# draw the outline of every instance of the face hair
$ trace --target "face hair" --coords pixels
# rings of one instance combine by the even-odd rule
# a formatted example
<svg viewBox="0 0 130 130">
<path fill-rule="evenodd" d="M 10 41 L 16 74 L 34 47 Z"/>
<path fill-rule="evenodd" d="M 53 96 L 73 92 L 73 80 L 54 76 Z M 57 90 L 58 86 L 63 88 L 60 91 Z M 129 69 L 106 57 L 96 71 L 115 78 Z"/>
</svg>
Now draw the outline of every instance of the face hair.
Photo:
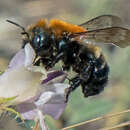
<svg viewBox="0 0 130 130">
<path fill-rule="evenodd" d="M 5 20 L 8 22 L 17 26 L 18 27 L 19 27 L 24 31 L 20 34 L 25 35 L 26 34 L 29 39 L 29 34 L 26 32 L 24 27 L 10 20 Z"/>
</svg>

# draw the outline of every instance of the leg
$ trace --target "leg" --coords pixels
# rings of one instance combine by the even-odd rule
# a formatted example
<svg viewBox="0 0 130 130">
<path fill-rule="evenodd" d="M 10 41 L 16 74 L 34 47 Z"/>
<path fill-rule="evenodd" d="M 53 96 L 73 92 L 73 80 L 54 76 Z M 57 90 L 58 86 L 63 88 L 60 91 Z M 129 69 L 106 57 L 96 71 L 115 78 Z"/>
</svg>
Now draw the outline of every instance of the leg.
<svg viewBox="0 0 130 130">
<path fill-rule="evenodd" d="M 45 68 L 48 70 L 48 69 L 53 67 L 59 60 L 61 60 L 64 55 L 64 54 L 65 53 L 61 52 L 59 53 L 51 59 L 53 60 L 47 64 Z"/>
<path fill-rule="evenodd" d="M 70 65 L 63 65 L 62 68 L 63 71 L 69 71 L 70 67 Z"/>
<path fill-rule="evenodd" d="M 78 86 L 84 82 L 87 82 L 91 74 L 92 69 L 92 65 L 90 64 L 89 64 L 88 65 L 84 67 L 80 73 L 80 74 L 77 75 L 77 76 L 70 80 L 70 85 L 71 83 L 70 87 L 65 90 L 65 102 L 67 102 L 69 97 L 70 93 L 75 90 Z"/>
<path fill-rule="evenodd" d="M 34 65 L 36 66 L 40 66 L 40 64 L 45 65 L 43 66 L 49 65 L 47 64 L 51 62 L 51 59 L 47 58 L 41 58 L 37 60 Z"/>
<path fill-rule="evenodd" d="M 65 89 L 65 102 L 68 102 L 68 100 L 70 93 L 76 89 L 80 84 L 81 82 L 81 78 L 80 80 L 79 76 L 76 76 L 76 77 L 70 80 L 70 85 L 71 83 L 70 87 Z"/>
</svg>

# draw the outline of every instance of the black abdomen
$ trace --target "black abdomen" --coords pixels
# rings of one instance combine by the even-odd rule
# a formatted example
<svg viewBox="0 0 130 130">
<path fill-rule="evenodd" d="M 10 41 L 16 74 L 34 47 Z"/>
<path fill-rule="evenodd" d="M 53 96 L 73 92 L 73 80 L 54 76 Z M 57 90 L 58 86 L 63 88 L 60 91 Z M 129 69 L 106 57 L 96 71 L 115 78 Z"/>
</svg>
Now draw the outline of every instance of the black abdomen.
<svg viewBox="0 0 130 130">
<path fill-rule="evenodd" d="M 96 46 L 84 46 L 80 44 L 76 41 L 74 41 L 67 44 L 66 42 L 66 44 L 67 48 L 64 49 L 63 45 L 61 51 L 64 52 L 64 56 L 63 56 L 62 60 L 64 64 L 63 69 L 69 71 L 69 70 L 71 67 L 73 71 L 77 73 L 75 77 L 70 80 L 71 84 L 69 88 L 67 89 L 66 100 L 67 102 L 70 92 L 74 91 L 78 86 L 80 86 L 82 87 L 82 91 L 85 97 L 92 96 L 100 93 L 104 88 L 108 80 L 109 68 L 104 57 L 99 48 L 99 52 L 96 52 L 97 50 Z"/>
<path fill-rule="evenodd" d="M 85 82 L 84 80 L 81 84 L 82 86 L 82 92 L 83 92 L 85 97 L 92 96 L 98 94 L 103 90 L 104 90 L 104 86 L 105 87 L 108 80 L 109 68 L 109 67 L 104 59 L 104 57 L 101 53 L 101 56 L 97 59 L 94 61 L 90 76 L 89 75 L 89 79 Z"/>
</svg>

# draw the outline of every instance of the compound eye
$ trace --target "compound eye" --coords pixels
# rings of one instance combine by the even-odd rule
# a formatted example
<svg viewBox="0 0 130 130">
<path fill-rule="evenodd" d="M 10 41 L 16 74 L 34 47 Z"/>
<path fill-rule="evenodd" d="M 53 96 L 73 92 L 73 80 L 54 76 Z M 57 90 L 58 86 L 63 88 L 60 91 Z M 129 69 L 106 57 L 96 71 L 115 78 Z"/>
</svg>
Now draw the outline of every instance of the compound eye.
<svg viewBox="0 0 130 130">
<path fill-rule="evenodd" d="M 39 36 L 35 36 L 33 40 L 33 44 L 35 48 L 38 48 L 40 43 L 40 37 Z"/>
<path fill-rule="evenodd" d="M 39 36 L 35 36 L 34 39 L 34 44 L 37 45 L 40 41 L 40 37 Z"/>
<path fill-rule="evenodd" d="M 35 37 L 34 35 L 33 44 L 35 48 L 36 49 L 37 49 L 44 46 L 44 41 L 45 43 L 44 38 L 42 35 L 36 35 Z"/>
</svg>

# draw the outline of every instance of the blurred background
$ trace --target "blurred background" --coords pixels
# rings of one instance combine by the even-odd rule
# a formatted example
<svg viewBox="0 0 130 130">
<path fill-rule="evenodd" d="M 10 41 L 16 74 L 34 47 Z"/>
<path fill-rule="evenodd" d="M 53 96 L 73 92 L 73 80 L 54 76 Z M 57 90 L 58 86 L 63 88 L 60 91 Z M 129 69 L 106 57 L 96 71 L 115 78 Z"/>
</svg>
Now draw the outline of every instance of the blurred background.
<svg viewBox="0 0 130 130">
<path fill-rule="evenodd" d="M 79 0 L 20 0 L 1 0 L 0 3 L 0 70 L 3 71 L 7 68 L 8 63 L 12 56 L 21 48 L 22 38 L 20 34 L 21 30 L 13 25 L 6 22 L 7 19 L 14 21 L 27 28 L 27 25 L 35 23 L 38 19 L 43 18 L 49 19 L 56 18 L 75 24 L 80 24 L 97 16 L 105 14 L 109 14 L 116 15 L 122 18 L 124 22 L 124 27 L 130 28 L 130 1 L 128 0 Z M 103 93 L 99 95 L 94 97 L 90 97 L 86 99 L 83 96 L 79 87 L 75 92 L 71 94 L 71 97 L 67 107 L 64 113 L 59 120 L 55 121 L 48 116 L 47 118 L 47 122 L 51 130 L 55 130 L 74 124 L 100 116 L 106 114 L 115 113 L 126 109 L 130 109 L 130 51 L 130 47 L 123 49 L 107 45 L 105 46 L 101 46 L 108 62 L 110 66 L 110 75 L 109 82 Z M 87 130 L 96 130 L 107 127 L 113 126 L 122 122 L 129 121 L 130 119 L 130 113 L 121 115 L 115 118 L 107 119 L 84 125 L 71 129 L 74 130 L 80 130 L 78 129 Z M 31 130 L 31 126 L 33 125 L 34 121 L 28 121 L 24 129 Z M 0 130 L 9 130 L 6 125 L 7 121 L 3 125 L 0 121 Z M 127 127 L 118 128 L 118 130 L 130 130 L 130 126 L 125 126 Z M 12 130 L 14 128 L 8 127 Z"/>
</svg>

